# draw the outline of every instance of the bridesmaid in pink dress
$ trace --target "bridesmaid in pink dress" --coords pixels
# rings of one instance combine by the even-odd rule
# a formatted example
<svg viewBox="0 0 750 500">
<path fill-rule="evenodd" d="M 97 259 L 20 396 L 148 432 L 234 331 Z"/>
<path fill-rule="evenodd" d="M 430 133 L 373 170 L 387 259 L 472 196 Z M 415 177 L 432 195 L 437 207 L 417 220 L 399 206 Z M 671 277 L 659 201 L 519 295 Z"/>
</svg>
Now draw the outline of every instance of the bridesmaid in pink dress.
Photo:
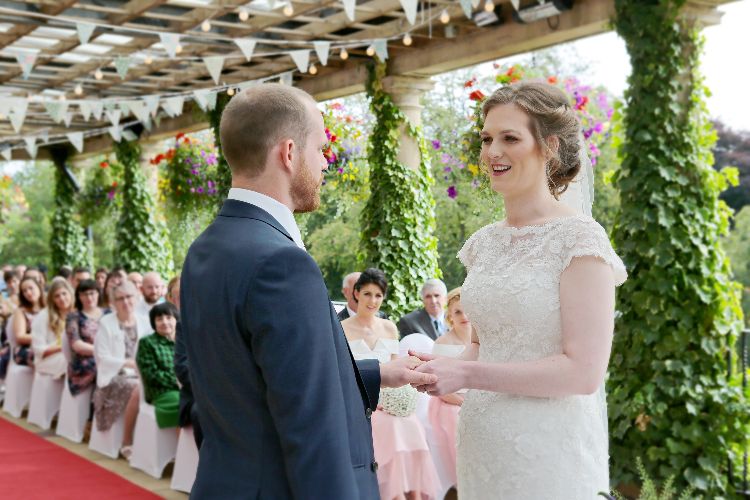
<svg viewBox="0 0 750 500">
<path fill-rule="evenodd" d="M 405 417 L 393 415 L 380 408 L 372 416 L 372 426 L 375 457 L 378 464 L 377 473 L 381 500 L 425 500 L 436 498 L 438 479 L 426 440 L 424 430 L 415 413 Z M 376 316 L 384 299 L 387 288 L 387 282 L 383 271 L 371 268 L 363 272 L 354 287 L 354 296 L 358 303 L 356 315 L 345 320 L 341 323 L 355 359 L 377 359 L 381 362 L 386 362 L 397 357 L 399 351 L 398 330 L 393 322 Z"/>
<path fill-rule="evenodd" d="M 456 463 L 456 435 L 459 413 L 463 400 L 463 394 L 456 393 L 431 398 L 428 410 L 428 415 L 433 431 L 435 442 L 435 448 L 433 452 L 443 488 L 445 490 L 455 486 L 457 482 Z M 447 296 L 447 310 L 446 319 L 451 328 L 449 332 L 438 338 L 433 347 L 433 354 L 441 356 L 458 357 L 471 342 L 472 325 L 461 304 L 461 288 L 455 288 Z"/>
</svg>

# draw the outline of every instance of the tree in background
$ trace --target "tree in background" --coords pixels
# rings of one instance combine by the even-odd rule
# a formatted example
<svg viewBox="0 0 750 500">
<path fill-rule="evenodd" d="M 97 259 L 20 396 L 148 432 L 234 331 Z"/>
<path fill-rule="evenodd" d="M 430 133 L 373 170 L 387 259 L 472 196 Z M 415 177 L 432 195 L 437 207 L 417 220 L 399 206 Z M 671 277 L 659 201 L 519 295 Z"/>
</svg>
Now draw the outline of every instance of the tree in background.
<svg viewBox="0 0 750 500">
<path fill-rule="evenodd" d="M 722 193 L 721 197 L 731 208 L 737 212 L 750 203 L 750 131 L 734 131 L 719 121 L 715 121 L 714 126 L 718 135 L 717 141 L 713 151 L 715 160 L 714 168 L 718 170 L 729 166 L 736 167 L 739 171 L 739 182 L 737 186 L 730 187 Z"/>
</svg>

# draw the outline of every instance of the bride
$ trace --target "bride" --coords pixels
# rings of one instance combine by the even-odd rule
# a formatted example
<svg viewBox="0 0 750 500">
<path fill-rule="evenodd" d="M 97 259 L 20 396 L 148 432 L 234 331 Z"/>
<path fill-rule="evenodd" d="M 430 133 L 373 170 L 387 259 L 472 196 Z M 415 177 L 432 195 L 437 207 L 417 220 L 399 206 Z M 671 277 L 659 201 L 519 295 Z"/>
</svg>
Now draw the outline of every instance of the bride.
<svg viewBox="0 0 750 500">
<path fill-rule="evenodd" d="M 492 189 L 504 198 L 507 219 L 481 228 L 466 241 L 458 256 L 468 271 L 462 290 L 462 302 L 475 327 L 471 345 L 457 360 L 418 354 L 426 362 L 417 369 L 438 375 L 438 383 L 420 388 L 432 395 L 449 394 L 463 388 L 471 389 L 463 404 L 457 439 L 458 492 L 462 499 L 544 499 L 579 500 L 596 498 L 599 491 L 609 491 L 607 418 L 603 384 L 611 348 L 615 289 L 627 276 L 622 261 L 614 252 L 603 228 L 579 207 L 572 207 L 559 198 L 568 188 L 582 190 L 575 180 L 587 160 L 580 124 L 563 91 L 545 83 L 521 83 L 497 90 L 484 102 L 481 159 L 488 172 Z"/>
</svg>

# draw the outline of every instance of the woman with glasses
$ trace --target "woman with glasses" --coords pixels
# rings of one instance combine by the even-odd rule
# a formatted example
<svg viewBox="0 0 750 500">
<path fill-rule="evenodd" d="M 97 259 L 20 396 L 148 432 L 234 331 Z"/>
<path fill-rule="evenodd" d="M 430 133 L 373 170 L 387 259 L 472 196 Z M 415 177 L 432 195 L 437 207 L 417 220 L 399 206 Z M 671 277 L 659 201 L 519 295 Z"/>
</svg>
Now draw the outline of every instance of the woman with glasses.
<svg viewBox="0 0 750 500">
<path fill-rule="evenodd" d="M 94 341 L 99 325 L 99 321 L 103 315 L 103 311 L 98 305 L 100 294 L 100 290 L 96 281 L 89 279 L 80 282 L 76 290 L 75 306 L 76 310 L 67 316 L 66 333 L 70 348 L 70 361 L 68 365 L 68 383 L 71 394 L 76 395 L 88 389 L 94 382 L 96 375 L 96 364 L 94 356 Z"/>
</svg>

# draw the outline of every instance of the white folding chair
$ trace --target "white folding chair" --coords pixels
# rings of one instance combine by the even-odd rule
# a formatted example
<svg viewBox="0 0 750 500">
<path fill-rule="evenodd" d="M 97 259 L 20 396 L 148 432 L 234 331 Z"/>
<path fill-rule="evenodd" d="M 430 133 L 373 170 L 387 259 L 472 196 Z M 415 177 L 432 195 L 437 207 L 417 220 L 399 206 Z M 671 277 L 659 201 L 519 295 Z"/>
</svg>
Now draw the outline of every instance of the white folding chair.
<svg viewBox="0 0 750 500">
<path fill-rule="evenodd" d="M 93 387 L 74 396 L 70 392 L 67 373 L 66 373 L 56 431 L 56 434 L 73 442 L 79 443 L 83 441 L 86 423 L 90 413 L 90 407 L 93 391 Z M 72 358 L 71 348 L 69 344 L 67 336 L 63 336 L 62 343 L 62 351 L 69 364 Z"/>
<path fill-rule="evenodd" d="M 124 432 L 124 413 L 114 422 L 111 428 L 106 431 L 99 431 L 96 424 L 96 417 L 94 415 L 89 442 L 89 449 L 113 459 L 117 459 L 119 455 L 119 451 L 122 444 Z"/>
<path fill-rule="evenodd" d="M 56 379 L 49 375 L 35 372 L 31 392 L 31 396 L 27 421 L 45 430 L 49 429 L 54 416 L 59 412 L 64 380 L 62 377 Z"/>
<path fill-rule="evenodd" d="M 174 466 L 170 488 L 174 490 L 190 493 L 196 476 L 199 457 L 199 453 L 196 445 L 192 426 L 181 428 L 178 441 Z"/>
<path fill-rule="evenodd" d="M 177 430 L 173 428 L 161 429 L 157 425 L 154 406 L 145 401 L 143 382 L 140 378 L 140 399 L 139 410 L 135 428 L 130 465 L 134 468 L 141 470 L 155 478 L 160 479 L 167 464 L 175 459 L 178 439 Z"/>
<path fill-rule="evenodd" d="M 28 366 L 18 365 L 13 361 L 13 353 L 15 346 L 15 340 L 13 335 L 9 335 L 9 340 L 11 352 L 11 356 L 5 380 L 5 397 L 3 403 L 3 409 L 15 418 L 20 418 L 24 409 L 28 406 L 30 398 L 34 372 L 33 368 Z"/>
</svg>

